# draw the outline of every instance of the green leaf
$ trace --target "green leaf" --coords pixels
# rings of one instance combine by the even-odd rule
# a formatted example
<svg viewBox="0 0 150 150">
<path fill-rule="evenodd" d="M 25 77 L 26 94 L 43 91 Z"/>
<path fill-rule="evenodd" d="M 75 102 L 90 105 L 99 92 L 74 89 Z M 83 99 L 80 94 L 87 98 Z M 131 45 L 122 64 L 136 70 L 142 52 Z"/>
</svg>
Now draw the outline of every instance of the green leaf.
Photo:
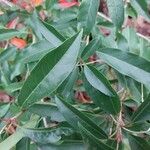
<svg viewBox="0 0 150 150">
<path fill-rule="evenodd" d="M 85 48 L 82 53 L 81 56 L 83 60 L 86 60 L 98 50 L 102 44 L 101 39 L 100 37 L 93 39 Z"/>
<path fill-rule="evenodd" d="M 39 20 L 39 18 L 37 14 L 35 13 L 37 12 L 34 12 L 29 21 L 30 26 L 31 25 L 35 32 L 35 34 L 39 34 L 36 36 L 39 36 L 41 40 L 41 37 L 42 39 L 41 35 L 46 39 L 53 45 L 56 47 L 60 45 L 65 40 L 63 36 L 52 26 L 49 24 L 43 22 Z M 33 23 L 34 21 L 34 25 Z"/>
<path fill-rule="evenodd" d="M 134 79 L 135 80 L 144 84 L 149 88 L 150 88 L 150 62 L 134 54 L 123 51 L 117 49 L 113 49 L 108 48 L 104 49 L 103 49 L 99 52 L 97 52 L 98 56 L 115 69 L 122 74 L 126 75 Z"/>
<path fill-rule="evenodd" d="M 140 122 L 143 121 L 141 122 L 148 120 L 150 120 L 150 94 L 148 97 L 139 107 L 134 113 L 132 117 L 132 121 L 136 122 Z"/>
<path fill-rule="evenodd" d="M 19 60 L 17 61 L 23 61 L 21 62 L 27 63 L 37 61 L 42 58 L 45 54 L 53 50 L 54 47 L 55 49 L 54 45 L 53 45 L 49 42 L 46 40 L 42 40 L 38 42 L 32 45 L 31 45 L 23 50 L 22 53 L 20 53 L 17 59 Z"/>
<path fill-rule="evenodd" d="M 28 138 L 24 138 L 22 139 L 18 142 L 16 146 L 16 150 L 30 150 L 30 139 Z"/>
<path fill-rule="evenodd" d="M 131 0 L 131 2 L 130 2 L 132 6 L 137 12 L 140 16 L 141 15 L 147 19 L 150 19 L 150 16 L 148 10 L 148 2 L 147 4 L 146 0 L 141 0 L 143 1 L 139 0 Z"/>
<path fill-rule="evenodd" d="M 14 82 L 16 83 L 12 83 L 8 85 L 3 85 L 5 84 L 0 85 L 0 90 L 3 90 L 9 92 L 7 93 L 12 93 L 21 89 L 23 85 L 24 82 Z"/>
<path fill-rule="evenodd" d="M 63 82 L 57 90 L 58 93 L 60 93 L 67 98 L 71 95 L 71 92 L 70 91 L 72 90 L 75 83 L 78 77 L 78 68 L 75 68 L 65 81 Z"/>
<path fill-rule="evenodd" d="M 0 117 L 1 119 L 4 115 L 5 117 L 5 115 L 8 111 L 10 107 L 10 104 L 1 104 L 0 102 Z"/>
<path fill-rule="evenodd" d="M 60 144 L 54 145 L 54 144 L 40 145 L 42 144 L 37 145 L 40 147 L 40 150 L 78 150 L 76 149 L 81 150 L 85 150 L 86 148 L 84 144 L 82 142 L 78 141 L 65 141 Z"/>
<path fill-rule="evenodd" d="M 150 146 L 148 142 L 142 138 L 130 135 L 128 135 L 129 141 L 131 148 L 131 149 L 136 150 L 149 150 L 150 148 Z"/>
<path fill-rule="evenodd" d="M 47 144 L 48 143 L 54 143 L 52 144 L 59 142 L 61 140 L 62 136 L 68 136 L 72 134 L 73 132 L 74 131 L 70 128 L 66 126 L 67 127 L 63 126 L 65 127 L 61 126 L 63 127 L 58 127 L 53 129 L 51 128 L 35 129 L 31 129 L 27 128 L 29 129 L 25 128 L 27 129 L 23 128 L 25 129 L 22 128 L 24 135 L 25 136 L 29 138 L 33 141 L 37 143 Z"/>
<path fill-rule="evenodd" d="M 61 114 L 56 106 L 56 105 L 49 103 L 37 103 L 39 104 L 35 104 L 28 108 L 30 109 L 27 109 L 31 112 L 36 114 L 42 117 L 51 117 L 51 120 L 54 121 L 60 122 L 65 121 L 65 120 L 62 114 Z"/>
<path fill-rule="evenodd" d="M 117 41 L 118 49 L 121 49 L 125 51 L 129 51 L 128 43 L 127 39 L 122 35 L 123 34 L 117 33 Z"/>
<path fill-rule="evenodd" d="M 82 28 L 83 26 L 84 32 L 85 34 L 89 34 L 93 28 L 93 27 L 95 24 L 97 13 L 99 6 L 99 0 L 82 0 L 79 10 L 78 18 L 79 24 Z"/>
<path fill-rule="evenodd" d="M 88 146 L 87 146 L 89 150 L 91 149 L 98 150 L 114 150 L 112 148 L 102 142 L 97 138 L 90 132 L 89 131 L 87 128 L 79 123 L 78 126 L 79 124 L 79 128 L 82 134 L 83 138 L 85 142 Z"/>
<path fill-rule="evenodd" d="M 90 86 L 90 90 L 87 91 L 88 93 L 92 98 L 95 103 L 101 108 L 107 112 L 113 114 L 117 114 L 120 110 L 120 103 L 119 98 L 115 91 L 114 90 L 111 86 L 107 79 L 95 68 L 91 66 L 85 66 L 84 71 L 85 76 L 89 85 L 86 86 Z"/>
<path fill-rule="evenodd" d="M 7 138 L 7 139 L 0 143 L 0 146 L 1 150 L 9 150 L 17 144 L 24 136 L 23 132 L 20 130 L 18 131 L 17 131 L 13 134 Z"/>
<path fill-rule="evenodd" d="M 78 55 L 80 49 L 80 45 L 82 34 L 83 33 L 80 33 L 65 41 L 62 45 L 50 52 L 45 55 L 38 63 L 32 71 L 25 83 L 18 98 L 18 104 L 22 107 L 28 107 L 37 101 L 47 96 L 51 93 L 55 91 L 60 85 L 68 76 L 71 73 L 75 66 Z M 45 90 L 40 90 L 43 89 Z"/>
<path fill-rule="evenodd" d="M 4 63 L 2 62 L 9 60 L 10 57 L 16 52 L 16 48 L 9 48 L 5 50 L 1 53 L 0 54 L 0 63 Z"/>
<path fill-rule="evenodd" d="M 88 126 L 91 128 L 89 129 L 93 128 L 94 132 L 98 132 L 99 134 L 99 138 L 107 138 L 107 136 L 103 130 L 99 127 L 91 120 L 85 115 L 81 112 L 72 106 L 68 103 L 63 100 L 61 99 L 63 98 L 57 98 L 56 96 L 56 103 L 60 111 L 63 115 L 65 119 L 66 119 L 68 123 L 76 129 L 78 130 L 78 122 L 85 122 L 87 125 Z"/>
<path fill-rule="evenodd" d="M 99 71 L 95 68 L 91 66 L 85 66 L 84 68 L 84 72 L 87 79 L 92 86 L 103 93 L 104 94 L 108 96 L 112 97 L 116 96 L 116 94 L 114 90 L 112 88 L 109 82 L 100 72 L 101 71 Z"/>
<path fill-rule="evenodd" d="M 20 36 L 22 33 L 23 32 L 13 29 L 0 29 L 0 41 L 2 41 L 10 39 L 16 36 Z"/>
<path fill-rule="evenodd" d="M 122 33 L 126 39 L 127 41 L 127 42 L 126 46 L 124 44 L 123 48 L 124 46 L 123 50 L 127 45 L 128 48 L 129 46 L 129 51 L 135 54 L 139 54 L 139 47 L 138 42 L 139 44 L 139 39 L 136 33 L 135 29 L 131 28 L 132 27 L 128 27 L 124 29 Z M 122 51 L 122 48 L 118 48 L 121 49 Z"/>
<path fill-rule="evenodd" d="M 124 4 L 123 0 L 107 0 L 107 4 L 109 12 L 110 18 L 111 16 L 112 21 L 116 27 L 120 29 L 124 21 Z"/>
</svg>

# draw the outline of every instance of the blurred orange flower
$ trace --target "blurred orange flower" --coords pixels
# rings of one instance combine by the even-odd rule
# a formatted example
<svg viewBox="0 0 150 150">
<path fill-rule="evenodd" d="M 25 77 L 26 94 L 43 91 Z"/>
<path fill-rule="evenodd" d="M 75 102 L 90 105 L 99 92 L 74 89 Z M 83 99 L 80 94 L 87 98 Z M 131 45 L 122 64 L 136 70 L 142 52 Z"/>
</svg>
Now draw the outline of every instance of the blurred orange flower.
<svg viewBox="0 0 150 150">
<path fill-rule="evenodd" d="M 43 2 L 43 0 L 31 0 L 33 6 L 34 4 L 35 7 L 41 5 Z"/>
</svg>

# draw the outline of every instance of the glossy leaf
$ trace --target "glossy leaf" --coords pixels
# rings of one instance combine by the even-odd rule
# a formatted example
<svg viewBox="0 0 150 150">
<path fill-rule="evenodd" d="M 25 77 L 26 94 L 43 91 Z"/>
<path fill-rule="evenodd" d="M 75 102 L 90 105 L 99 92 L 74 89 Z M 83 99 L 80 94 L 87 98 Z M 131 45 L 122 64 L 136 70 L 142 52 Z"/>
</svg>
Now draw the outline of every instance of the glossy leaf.
<svg viewBox="0 0 150 150">
<path fill-rule="evenodd" d="M 60 46 L 54 50 L 48 53 L 40 60 L 36 66 L 32 71 L 30 75 L 26 81 L 24 85 L 18 98 L 18 102 L 21 107 L 28 107 L 32 104 L 44 97 L 47 96 L 58 88 L 58 87 L 68 76 L 72 71 L 74 69 L 80 48 L 80 45 L 82 33 L 81 33 L 74 36 L 66 41 Z M 40 89 L 45 89 L 43 90 Z"/>
<path fill-rule="evenodd" d="M 37 61 L 42 58 L 45 54 L 51 51 L 55 48 L 54 45 L 53 45 L 49 42 L 46 40 L 42 40 L 24 49 L 22 53 L 20 53 L 18 57 L 18 61 L 23 61 L 21 62 L 27 63 Z"/>
<path fill-rule="evenodd" d="M 100 139 L 97 138 L 90 132 L 89 131 L 87 128 L 79 123 L 79 128 L 83 136 L 83 138 L 85 142 L 88 146 L 87 145 L 88 149 L 103 150 L 113 150 L 113 149 L 102 142 L 101 143 Z"/>
<path fill-rule="evenodd" d="M 132 117 L 132 121 L 137 122 L 142 122 L 148 120 L 150 120 L 150 94 L 148 97 L 139 107 L 134 113 Z"/>
<path fill-rule="evenodd" d="M 7 138 L 7 139 L 0 143 L 0 146 L 1 150 L 9 150 L 13 147 L 23 138 L 24 134 L 23 135 L 22 131 L 18 131 L 16 132 Z"/>
<path fill-rule="evenodd" d="M 57 91 L 67 98 L 68 97 L 71 95 L 71 92 L 70 92 L 72 89 L 78 77 L 78 68 L 75 68 L 65 81 L 61 84 Z"/>
<path fill-rule="evenodd" d="M 107 4 L 109 12 L 110 18 L 111 16 L 112 21 L 117 28 L 121 28 L 122 25 L 124 21 L 124 4 L 123 0 L 107 0 Z"/>
<path fill-rule="evenodd" d="M 58 46 L 65 40 L 63 37 L 54 27 L 47 23 L 41 22 L 38 17 L 36 13 L 37 12 L 34 12 L 29 21 L 29 23 L 35 31 L 36 34 L 38 34 L 38 37 L 39 35 L 41 39 L 42 38 L 41 36 L 41 35 L 51 43 L 53 45 L 57 47 Z M 34 25 L 33 23 L 34 21 Z M 41 34 L 40 36 L 39 34 Z"/>
<path fill-rule="evenodd" d="M 84 68 L 84 72 L 87 79 L 92 86 L 103 93 L 104 94 L 111 97 L 116 96 L 116 94 L 114 90 L 112 88 L 110 84 L 104 76 L 95 68 L 91 66 L 85 66 Z"/>
<path fill-rule="evenodd" d="M 119 72 L 132 78 L 144 84 L 148 87 L 150 88 L 150 70 L 149 65 L 150 67 L 150 62 L 138 56 L 131 53 L 130 53 L 116 49 L 112 49 L 106 48 L 107 49 L 103 49 L 99 52 L 97 52 L 98 56 L 115 69 Z"/>
<path fill-rule="evenodd" d="M 131 149 L 135 150 L 133 149 L 140 150 L 146 150 L 150 149 L 150 146 L 148 142 L 142 138 L 130 135 L 127 137 L 129 137 L 129 141 L 131 148 Z"/>
<path fill-rule="evenodd" d="M 55 100 L 56 98 L 56 103 L 60 111 L 63 115 L 65 119 L 66 119 L 68 123 L 76 129 L 78 129 L 78 122 L 85 122 L 87 125 L 88 127 L 89 125 L 90 129 L 93 128 L 93 130 L 96 130 L 94 131 L 99 133 L 99 137 L 103 138 L 107 138 L 107 136 L 103 130 L 99 127 L 91 120 L 85 115 L 81 112 L 72 106 L 68 103 L 63 100 L 61 99 L 63 98 L 57 98 L 56 96 Z"/>
<path fill-rule="evenodd" d="M 1 119 L 4 115 L 5 117 L 5 115 L 8 111 L 10 107 L 10 104 L 0 104 L 0 117 Z"/>
<path fill-rule="evenodd" d="M 0 41 L 2 41 L 10 39 L 16 36 L 20 36 L 22 33 L 23 32 L 13 29 L 0 29 Z"/>
<path fill-rule="evenodd" d="M 102 44 L 101 39 L 99 36 L 98 38 L 94 39 L 86 46 L 81 55 L 82 59 L 85 60 L 86 60 L 98 50 Z"/>
<path fill-rule="evenodd" d="M 64 117 L 63 116 L 59 111 L 57 107 L 58 106 L 53 105 L 55 104 L 43 103 L 37 103 L 39 104 L 35 104 L 30 107 L 29 106 L 29 111 L 38 115 L 42 117 L 51 117 L 51 120 L 54 121 L 60 122 L 65 121 Z"/>
<path fill-rule="evenodd" d="M 9 60 L 9 59 L 16 51 L 16 49 L 14 48 L 9 48 L 0 53 L 0 63 L 3 63 L 5 61 Z"/>
<path fill-rule="evenodd" d="M 15 82 L 17 83 L 12 83 L 8 85 L 3 85 L 5 84 L 0 85 L 0 90 L 3 90 L 9 93 L 12 93 L 17 91 L 21 89 L 23 85 L 24 82 Z"/>
<path fill-rule="evenodd" d="M 59 142 L 61 140 L 62 136 L 68 136 L 72 134 L 73 132 L 73 130 L 71 128 L 67 127 L 63 126 L 65 127 L 60 127 L 52 129 L 51 128 L 39 129 L 22 129 L 25 136 L 29 138 L 33 141 L 37 143 L 47 144 L 48 143 L 54 143 L 52 144 Z"/>
<path fill-rule="evenodd" d="M 22 139 L 18 142 L 16 146 L 16 150 L 30 150 L 30 139 L 28 138 L 24 138 Z"/>
<path fill-rule="evenodd" d="M 99 0 L 82 0 L 79 10 L 78 18 L 79 24 L 82 28 L 83 26 L 84 32 L 85 34 L 89 34 L 93 28 L 93 27 L 95 24 L 97 13 L 99 5 Z"/>
<path fill-rule="evenodd" d="M 95 103 L 101 108 L 107 112 L 114 114 L 117 114 L 120 110 L 120 103 L 119 98 L 115 91 L 113 89 L 110 84 L 104 76 L 95 68 L 91 66 L 85 66 L 84 69 L 84 73 L 86 78 L 88 82 L 88 83 L 92 86 L 88 91 L 89 95 L 90 95 Z"/>
<path fill-rule="evenodd" d="M 44 145 L 39 144 L 40 149 L 43 150 L 78 150 L 76 149 L 81 150 L 85 150 L 86 148 L 86 147 L 82 142 L 78 141 L 65 141 L 60 144 L 54 145 L 50 144 Z"/>
<path fill-rule="evenodd" d="M 147 7 L 148 4 L 146 0 L 141 0 L 143 1 L 139 0 L 132 0 L 131 3 L 132 7 L 137 11 L 137 13 L 143 16 L 148 19 L 150 19 L 150 16 L 148 12 L 148 5 Z"/>
</svg>

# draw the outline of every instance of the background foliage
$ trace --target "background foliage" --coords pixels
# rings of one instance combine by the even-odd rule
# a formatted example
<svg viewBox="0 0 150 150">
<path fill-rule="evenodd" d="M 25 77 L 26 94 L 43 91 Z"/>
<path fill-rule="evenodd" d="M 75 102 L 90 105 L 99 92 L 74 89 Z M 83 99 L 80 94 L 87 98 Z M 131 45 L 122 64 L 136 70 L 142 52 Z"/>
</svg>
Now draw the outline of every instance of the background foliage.
<svg viewBox="0 0 150 150">
<path fill-rule="evenodd" d="M 149 0 L 132 0 L 128 1 L 118 0 L 109 0 L 105 1 L 107 13 L 101 10 L 100 0 L 81 0 L 77 1 L 55 0 L 31 0 L 33 1 L 15 0 L 9 1 L 1 0 L 0 11 L 0 114 L 0 150 L 34 150 L 38 149 L 43 150 L 113 150 L 150 150 L 150 48 L 150 39 L 143 33 L 139 33 L 136 28 L 135 20 L 143 15 L 145 22 L 150 21 L 149 4 Z"/>
</svg>

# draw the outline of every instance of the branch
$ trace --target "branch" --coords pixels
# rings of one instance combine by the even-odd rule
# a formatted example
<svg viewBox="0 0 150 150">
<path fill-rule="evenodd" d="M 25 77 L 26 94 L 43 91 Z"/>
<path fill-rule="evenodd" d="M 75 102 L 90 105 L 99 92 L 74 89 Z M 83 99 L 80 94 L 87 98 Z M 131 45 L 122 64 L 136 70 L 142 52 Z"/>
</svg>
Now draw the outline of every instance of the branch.
<svg viewBox="0 0 150 150">
<path fill-rule="evenodd" d="M 12 3 L 6 0 L 0 0 L 0 3 L 3 3 L 9 6 L 9 7 L 13 7 Z"/>
<path fill-rule="evenodd" d="M 112 20 L 108 17 L 102 13 L 100 12 L 98 12 L 97 15 L 101 17 L 107 21 L 111 22 L 112 24 Z M 138 37 L 142 38 L 148 41 L 149 42 L 150 42 L 150 38 L 147 37 L 139 33 L 136 33 Z"/>
</svg>

